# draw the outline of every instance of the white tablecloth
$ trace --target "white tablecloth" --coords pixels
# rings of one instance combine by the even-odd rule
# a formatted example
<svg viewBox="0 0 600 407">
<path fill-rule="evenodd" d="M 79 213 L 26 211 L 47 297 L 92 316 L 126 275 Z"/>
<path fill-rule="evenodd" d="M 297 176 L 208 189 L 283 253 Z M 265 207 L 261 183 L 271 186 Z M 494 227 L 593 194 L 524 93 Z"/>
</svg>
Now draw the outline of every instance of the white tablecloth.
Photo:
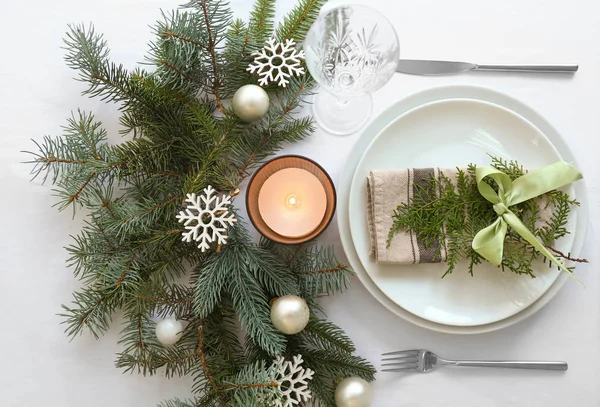
<svg viewBox="0 0 600 407">
<path fill-rule="evenodd" d="M 593 261 L 591 267 L 579 269 L 586 289 L 570 281 L 548 306 L 524 322 L 499 332 L 467 337 L 438 334 L 410 325 L 383 308 L 356 280 L 350 292 L 323 301 L 330 318 L 344 328 L 356 342 L 359 353 L 378 365 L 381 351 L 424 347 L 455 358 L 552 359 L 569 361 L 568 373 L 520 371 L 448 369 L 425 375 L 379 374 L 374 385 L 376 406 L 506 407 L 600 406 L 600 304 L 599 247 L 593 231 L 600 226 L 600 121 L 600 3 L 594 0 L 507 0 L 501 1 L 461 0 L 422 0 L 416 1 L 362 0 L 386 13 L 397 29 L 401 42 L 401 55 L 406 58 L 452 59 L 496 63 L 538 63 L 577 62 L 582 67 L 574 77 L 555 75 L 488 74 L 484 73 L 432 78 L 397 75 L 375 95 L 375 115 L 402 96 L 436 85 L 473 84 L 496 88 L 526 102 L 545 116 L 567 139 L 586 178 L 591 206 L 591 223 L 585 255 Z M 69 111 L 78 107 L 96 112 L 115 141 L 119 139 L 117 107 L 78 96 L 84 85 L 71 79 L 75 74 L 64 65 L 61 42 L 67 23 L 92 21 L 112 47 L 112 58 L 130 68 L 142 60 L 151 34 L 148 25 L 160 17 L 159 8 L 173 9 L 180 1 L 132 0 L 5 1 L 0 12 L 0 143 L 2 233 L 0 237 L 0 303 L 3 313 L 0 340 L 0 406 L 151 406 L 166 398 L 189 396 L 190 380 L 124 375 L 114 367 L 118 325 L 98 342 L 86 334 L 69 343 L 60 324 L 60 304 L 70 302 L 71 292 L 79 286 L 63 263 L 68 254 L 62 249 L 80 229 L 81 219 L 72 220 L 70 210 L 59 213 L 51 207 L 50 186 L 29 182 L 29 166 L 19 163 L 28 157 L 19 151 L 34 148 L 29 139 L 59 134 Z M 284 151 L 303 154 L 320 162 L 336 181 L 357 136 L 335 137 L 318 130 L 311 138 Z M 342 255 L 335 221 L 325 234 L 322 242 L 336 244 Z M 250 0 L 231 0 L 237 15 L 246 17 Z M 291 8 L 294 0 L 281 0 L 278 15 Z"/>
</svg>

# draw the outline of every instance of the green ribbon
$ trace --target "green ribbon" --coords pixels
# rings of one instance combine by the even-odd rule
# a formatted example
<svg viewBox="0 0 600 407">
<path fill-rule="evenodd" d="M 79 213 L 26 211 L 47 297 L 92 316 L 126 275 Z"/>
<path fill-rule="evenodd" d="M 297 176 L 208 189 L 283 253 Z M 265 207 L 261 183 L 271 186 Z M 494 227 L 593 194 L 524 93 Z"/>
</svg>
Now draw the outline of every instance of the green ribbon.
<svg viewBox="0 0 600 407">
<path fill-rule="evenodd" d="M 491 225 L 479 231 L 472 241 L 472 248 L 488 261 L 497 266 L 501 264 L 503 256 L 503 245 L 508 226 L 512 228 L 538 251 L 564 271 L 571 274 L 567 267 L 542 245 L 534 235 L 509 208 L 512 206 L 559 188 L 582 178 L 582 174 L 571 165 L 563 161 L 555 163 L 528 173 L 512 181 L 509 176 L 492 166 L 476 167 L 476 180 L 478 189 L 482 196 L 491 203 L 498 217 Z M 494 180 L 498 187 L 498 193 L 484 180 L 489 177 Z"/>
</svg>

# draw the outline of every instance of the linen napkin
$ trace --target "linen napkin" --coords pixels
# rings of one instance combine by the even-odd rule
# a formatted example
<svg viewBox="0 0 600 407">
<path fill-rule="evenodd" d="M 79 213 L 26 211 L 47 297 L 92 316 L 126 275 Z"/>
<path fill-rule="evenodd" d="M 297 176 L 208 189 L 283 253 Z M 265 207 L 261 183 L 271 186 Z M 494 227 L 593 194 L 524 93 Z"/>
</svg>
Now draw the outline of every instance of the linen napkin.
<svg viewBox="0 0 600 407">
<path fill-rule="evenodd" d="M 367 182 L 367 210 L 368 226 L 370 237 L 370 255 L 380 264 L 412 264 L 445 261 L 448 256 L 444 246 L 440 250 L 441 256 L 434 257 L 438 248 L 437 244 L 426 248 L 423 242 L 412 232 L 401 231 L 395 235 L 388 249 L 387 244 L 387 237 L 393 222 L 392 216 L 395 209 L 402 203 L 409 203 L 413 196 L 415 189 L 421 187 L 426 188 L 431 187 L 430 179 L 432 175 L 437 178 L 440 172 L 439 168 L 426 168 L 422 169 L 382 170 L 374 170 L 370 172 Z M 457 173 L 457 168 L 440 170 L 450 179 L 454 179 Z"/>
<path fill-rule="evenodd" d="M 457 168 L 442 169 L 436 168 L 412 169 L 396 170 L 374 170 L 370 172 L 367 181 L 367 218 L 370 237 L 370 255 L 380 264 L 398 264 L 405 265 L 421 263 L 445 262 L 447 258 L 447 249 L 444 243 L 440 249 L 440 255 L 436 256 L 439 247 L 438 243 L 426 248 L 422 240 L 415 234 L 409 231 L 400 231 L 393 238 L 388 249 L 387 244 L 388 233 L 393 223 L 393 213 L 400 203 L 410 203 L 415 191 L 419 188 L 433 188 L 430 180 L 432 176 L 439 178 L 440 171 L 451 180 L 455 180 L 458 172 Z M 552 215 L 552 208 L 545 204 L 546 198 L 540 197 L 540 218 L 537 222 L 537 226 L 545 224 Z"/>
</svg>

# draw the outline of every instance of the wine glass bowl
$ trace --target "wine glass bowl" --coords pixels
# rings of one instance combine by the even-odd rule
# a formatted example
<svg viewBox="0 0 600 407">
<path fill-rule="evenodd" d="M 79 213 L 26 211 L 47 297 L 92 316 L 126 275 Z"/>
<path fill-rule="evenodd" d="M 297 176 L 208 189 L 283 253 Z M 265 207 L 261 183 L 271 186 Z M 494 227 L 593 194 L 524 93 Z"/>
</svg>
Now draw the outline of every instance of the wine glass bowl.
<svg viewBox="0 0 600 407">
<path fill-rule="evenodd" d="M 380 13 L 368 7 L 360 5 L 344 5 L 330 10 L 319 16 L 308 32 L 304 44 L 307 67 L 314 79 L 327 94 L 321 92 L 315 101 L 314 111 L 317 121 L 326 129 L 337 134 L 348 134 L 355 131 L 365 123 L 370 115 L 372 104 L 370 95 L 389 81 L 396 69 L 399 57 L 399 42 L 392 24 Z"/>
</svg>

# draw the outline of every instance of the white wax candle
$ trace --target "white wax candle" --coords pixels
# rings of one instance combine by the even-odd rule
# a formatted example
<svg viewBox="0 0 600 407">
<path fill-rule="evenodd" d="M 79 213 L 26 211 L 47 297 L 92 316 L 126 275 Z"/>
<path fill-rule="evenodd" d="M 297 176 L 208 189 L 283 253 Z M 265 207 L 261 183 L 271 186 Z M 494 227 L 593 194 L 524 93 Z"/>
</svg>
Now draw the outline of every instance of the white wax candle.
<svg viewBox="0 0 600 407">
<path fill-rule="evenodd" d="M 305 236 L 317 229 L 324 217 L 327 206 L 327 200 L 324 187 L 315 175 L 305 170 L 297 168 L 287 168 L 279 171 L 270 176 L 263 184 L 258 195 L 258 206 L 260 214 L 265 223 L 275 232 L 282 236 L 295 238 Z"/>
</svg>

